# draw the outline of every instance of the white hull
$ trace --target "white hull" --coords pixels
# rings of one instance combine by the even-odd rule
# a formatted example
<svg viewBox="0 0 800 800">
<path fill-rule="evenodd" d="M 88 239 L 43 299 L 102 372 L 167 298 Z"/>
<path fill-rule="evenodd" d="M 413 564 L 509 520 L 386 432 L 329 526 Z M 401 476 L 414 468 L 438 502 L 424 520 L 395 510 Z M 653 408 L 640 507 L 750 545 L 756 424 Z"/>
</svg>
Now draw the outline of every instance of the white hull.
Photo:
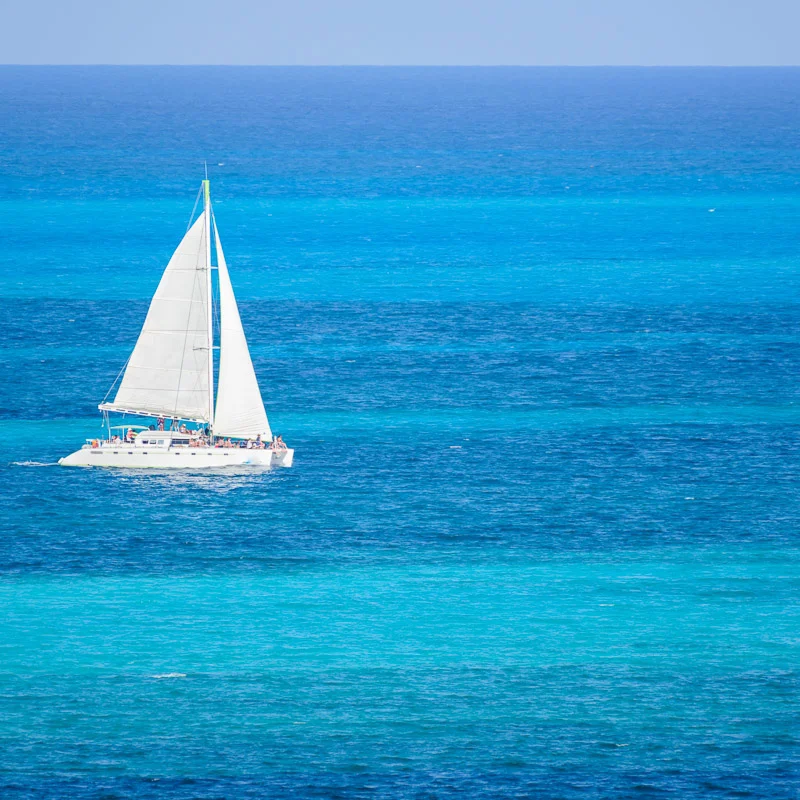
<svg viewBox="0 0 800 800">
<path fill-rule="evenodd" d="M 254 466 L 263 468 L 291 466 L 294 451 L 290 449 L 276 452 L 266 449 L 224 448 L 194 447 L 160 449 L 131 446 L 114 446 L 92 447 L 88 446 L 60 459 L 58 463 L 63 466 L 169 469 L 185 469 L 216 468 L 236 466 Z"/>
</svg>

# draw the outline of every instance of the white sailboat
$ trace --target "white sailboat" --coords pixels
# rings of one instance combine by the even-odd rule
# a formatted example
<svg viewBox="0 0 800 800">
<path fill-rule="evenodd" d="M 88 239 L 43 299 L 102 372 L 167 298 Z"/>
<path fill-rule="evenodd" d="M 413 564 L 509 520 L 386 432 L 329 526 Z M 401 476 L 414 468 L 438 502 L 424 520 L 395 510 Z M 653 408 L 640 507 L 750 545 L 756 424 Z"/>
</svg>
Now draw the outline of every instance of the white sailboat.
<svg viewBox="0 0 800 800">
<path fill-rule="evenodd" d="M 203 211 L 190 227 L 168 264 L 152 300 L 140 335 L 126 366 L 113 401 L 98 405 L 104 416 L 104 436 L 87 439 L 82 448 L 58 461 L 65 466 L 188 468 L 253 465 L 291 467 L 294 451 L 272 435 L 248 348 L 210 200 L 210 187 L 207 179 L 202 182 Z M 214 378 L 213 270 L 217 272 L 219 300 L 219 370 L 215 403 Z M 152 418 L 150 425 L 111 425 L 111 414 Z M 212 237 L 216 254 L 216 266 L 212 266 Z"/>
</svg>

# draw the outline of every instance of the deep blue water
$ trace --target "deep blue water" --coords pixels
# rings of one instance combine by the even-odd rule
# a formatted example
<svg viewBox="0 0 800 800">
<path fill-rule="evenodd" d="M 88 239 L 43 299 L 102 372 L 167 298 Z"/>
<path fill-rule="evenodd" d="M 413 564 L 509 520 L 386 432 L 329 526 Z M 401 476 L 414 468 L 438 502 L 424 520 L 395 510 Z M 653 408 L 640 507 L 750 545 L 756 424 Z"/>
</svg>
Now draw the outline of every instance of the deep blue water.
<svg viewBox="0 0 800 800">
<path fill-rule="evenodd" d="M 797 797 L 800 789 L 800 380 L 800 69 L 460 69 L 4 68 L 0 68 L 0 197 L 3 267 L 0 271 L 0 796 L 13 798 L 466 797 Z M 158 474 L 65 470 L 53 464 L 100 427 L 95 411 L 133 345 L 161 271 L 187 222 L 207 158 L 217 216 L 271 423 L 297 451 L 295 468 L 269 474 Z"/>
</svg>

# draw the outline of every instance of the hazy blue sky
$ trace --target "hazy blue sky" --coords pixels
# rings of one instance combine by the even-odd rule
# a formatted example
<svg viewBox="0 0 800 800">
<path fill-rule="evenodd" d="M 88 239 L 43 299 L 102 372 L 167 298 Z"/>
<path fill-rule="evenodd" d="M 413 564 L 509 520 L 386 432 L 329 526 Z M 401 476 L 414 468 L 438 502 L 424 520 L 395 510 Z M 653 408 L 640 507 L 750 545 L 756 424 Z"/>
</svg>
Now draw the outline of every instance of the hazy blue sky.
<svg viewBox="0 0 800 800">
<path fill-rule="evenodd" d="M 446 64 L 584 65 L 591 64 L 704 65 L 784 65 L 800 63 L 800 0 L 392 0 L 215 0 L 0 0 L 0 63 L 51 64 Z"/>
</svg>

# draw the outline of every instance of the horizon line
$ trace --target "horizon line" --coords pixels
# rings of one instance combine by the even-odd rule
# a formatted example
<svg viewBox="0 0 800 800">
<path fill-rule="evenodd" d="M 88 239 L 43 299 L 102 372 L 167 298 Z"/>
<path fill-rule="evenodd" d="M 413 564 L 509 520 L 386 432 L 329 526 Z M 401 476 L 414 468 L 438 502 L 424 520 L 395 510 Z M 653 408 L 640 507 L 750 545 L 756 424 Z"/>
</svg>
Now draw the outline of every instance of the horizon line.
<svg viewBox="0 0 800 800">
<path fill-rule="evenodd" d="M 88 63 L 0 63 L 0 67 L 38 68 L 43 67 L 84 68 L 92 67 L 181 68 L 267 68 L 290 69 L 483 69 L 795 69 L 800 68 L 800 63 L 796 64 L 465 64 L 291 64 L 264 64 L 200 63 L 122 63 L 92 62 Z"/>
</svg>

